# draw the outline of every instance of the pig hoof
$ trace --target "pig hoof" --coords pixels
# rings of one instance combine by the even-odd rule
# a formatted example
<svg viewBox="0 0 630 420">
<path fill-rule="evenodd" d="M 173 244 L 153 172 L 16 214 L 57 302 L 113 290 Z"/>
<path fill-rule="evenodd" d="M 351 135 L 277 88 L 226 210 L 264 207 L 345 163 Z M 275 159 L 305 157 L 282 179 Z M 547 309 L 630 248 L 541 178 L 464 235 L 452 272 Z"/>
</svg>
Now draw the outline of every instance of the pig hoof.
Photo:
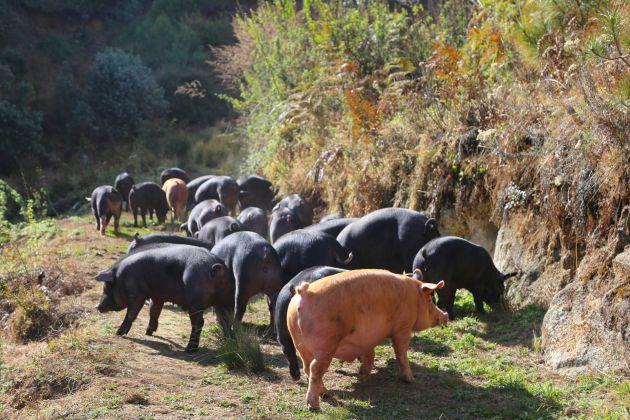
<svg viewBox="0 0 630 420">
<path fill-rule="evenodd" d="M 408 383 L 413 383 L 415 381 L 413 376 L 409 375 L 403 375 L 402 378 L 403 382 Z"/>
<path fill-rule="evenodd" d="M 116 335 L 121 336 L 126 335 L 128 331 L 129 330 L 127 330 L 123 328 L 119 328 L 116 333 Z"/>
<path fill-rule="evenodd" d="M 147 330 L 145 332 L 146 335 L 151 336 L 155 331 L 155 329 L 147 328 Z"/>
<path fill-rule="evenodd" d="M 320 411 L 320 407 L 319 404 L 307 404 L 308 406 L 309 411 L 318 412 Z"/>
<path fill-rule="evenodd" d="M 297 372 L 291 371 L 290 374 L 292 378 L 294 381 L 298 381 L 300 378 L 300 373 L 298 370 Z"/>
<path fill-rule="evenodd" d="M 193 346 L 189 345 L 185 348 L 185 352 L 188 353 L 194 353 L 198 352 L 199 349 L 198 346 Z"/>
<path fill-rule="evenodd" d="M 359 382 L 364 382 L 368 380 L 369 378 L 369 374 L 367 373 L 359 373 L 358 378 Z"/>
</svg>

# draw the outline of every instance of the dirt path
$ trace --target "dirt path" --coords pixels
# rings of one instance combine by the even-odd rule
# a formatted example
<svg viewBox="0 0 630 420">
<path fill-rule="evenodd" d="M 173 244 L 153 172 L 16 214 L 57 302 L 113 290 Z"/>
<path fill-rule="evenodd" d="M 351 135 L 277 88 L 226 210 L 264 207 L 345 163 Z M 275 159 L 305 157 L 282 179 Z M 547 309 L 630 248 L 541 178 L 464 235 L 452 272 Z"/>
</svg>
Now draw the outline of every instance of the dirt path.
<svg viewBox="0 0 630 420">
<path fill-rule="evenodd" d="M 306 384 L 303 379 L 296 383 L 292 381 L 279 347 L 271 338 L 263 338 L 263 349 L 268 370 L 260 375 L 228 370 L 218 361 L 213 331 L 218 328 L 213 313 L 206 313 L 200 352 L 191 356 L 183 352 L 191 328 L 187 314 L 170 305 L 164 308 L 156 334 L 150 337 L 144 334 L 148 319 L 148 307 L 142 311 L 127 337 L 116 337 L 115 332 L 125 313 L 98 314 L 92 308 L 100 298 L 100 286 L 90 278 L 97 272 L 107 267 L 123 252 L 135 230 L 125 225 L 119 236 L 100 237 L 90 224 L 88 216 L 60 220 L 53 237 L 28 246 L 18 241 L 28 261 L 37 266 L 53 264 L 71 280 L 87 283 L 88 288 L 78 296 L 65 298 L 63 304 L 81 308 L 80 324 L 46 343 L 12 344 L 7 341 L 3 344 L 4 364 L 10 380 L 3 385 L 2 402 L 5 416 L 140 418 L 295 418 L 317 416 L 340 418 L 435 418 L 524 417 L 549 418 L 577 415 L 595 415 L 606 410 L 620 417 L 629 414 L 622 402 L 628 396 L 628 382 L 599 376 L 571 380 L 554 375 L 541 364 L 541 355 L 533 350 L 532 331 L 541 320 L 542 312 L 534 307 L 511 314 L 492 314 L 479 318 L 474 316 L 472 299 L 463 295 L 458 298 L 457 310 L 464 315 L 447 326 L 416 335 L 409 352 L 416 383 L 409 385 L 400 382 L 392 348 L 386 343 L 377 348 L 376 368 L 369 380 L 363 384 L 357 381 L 358 364 L 334 362 L 325 380 L 333 396 L 324 401 L 322 414 L 310 414 L 304 407 Z M 258 300 L 250 305 L 245 320 L 262 332 L 268 324 L 268 315 L 264 301 Z"/>
</svg>

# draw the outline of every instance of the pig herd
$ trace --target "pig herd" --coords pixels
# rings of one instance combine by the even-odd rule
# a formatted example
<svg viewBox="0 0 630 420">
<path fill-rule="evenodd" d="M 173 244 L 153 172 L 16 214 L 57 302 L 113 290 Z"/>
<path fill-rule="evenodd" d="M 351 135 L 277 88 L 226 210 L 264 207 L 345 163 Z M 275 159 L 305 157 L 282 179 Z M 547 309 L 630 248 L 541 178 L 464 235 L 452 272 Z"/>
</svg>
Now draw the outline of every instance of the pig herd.
<svg viewBox="0 0 630 420">
<path fill-rule="evenodd" d="M 369 376 L 374 360 L 374 349 L 385 337 L 391 339 L 404 381 L 414 380 L 406 356 L 412 332 L 445 324 L 452 315 L 456 289 L 465 288 L 472 293 L 477 311 L 484 312 L 484 302 L 494 307 L 500 302 L 506 279 L 517 273 L 500 273 L 485 249 L 462 238 L 440 235 L 436 221 L 412 210 L 397 208 L 384 208 L 358 218 L 330 215 L 313 224 L 313 207 L 297 193 L 276 201 L 272 184 L 260 176 L 247 176 L 236 180 L 230 177 L 207 175 L 191 180 L 181 168 L 171 168 L 162 172 L 159 185 L 152 182 L 135 183 L 128 173 L 119 174 L 113 186 L 102 186 L 95 189 L 90 199 L 97 229 L 103 234 L 112 217 L 117 231 L 123 205 L 133 213 L 135 227 L 139 214 L 145 226 L 147 213 L 163 224 L 170 209 L 177 220 L 189 215 L 181 227 L 187 236 L 163 234 L 135 235 L 125 255 L 110 268 L 99 273 L 95 278 L 104 283 L 103 294 L 96 308 L 101 312 L 127 310 L 117 335 L 127 334 L 146 301 L 150 301 L 148 336 L 157 330 L 160 313 L 165 302 L 177 304 L 189 312 L 191 330 L 186 352 L 197 352 L 206 309 L 213 307 L 224 334 L 232 334 L 233 325 L 242 321 L 249 299 L 263 293 L 269 306 L 270 324 L 288 361 L 290 374 L 295 381 L 300 378 L 299 358 L 308 381 L 307 404 L 310 409 L 319 409 L 319 398 L 327 392 L 322 379 L 333 358 L 360 362 L 359 379 Z M 433 294 L 439 296 L 436 307 Z"/>
</svg>

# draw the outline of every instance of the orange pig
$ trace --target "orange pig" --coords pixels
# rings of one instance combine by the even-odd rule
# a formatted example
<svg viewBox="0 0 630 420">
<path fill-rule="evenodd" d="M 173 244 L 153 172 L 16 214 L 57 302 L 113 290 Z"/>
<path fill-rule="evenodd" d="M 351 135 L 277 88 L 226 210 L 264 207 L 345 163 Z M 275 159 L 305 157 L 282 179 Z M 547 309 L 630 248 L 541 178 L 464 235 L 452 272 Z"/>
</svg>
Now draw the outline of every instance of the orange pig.
<svg viewBox="0 0 630 420">
<path fill-rule="evenodd" d="M 187 204 L 188 194 L 187 184 L 182 180 L 177 178 L 170 178 L 164 182 L 162 189 L 165 191 L 169 207 L 173 210 L 174 217 L 181 221 Z"/>
<path fill-rule="evenodd" d="M 319 397 L 326 392 L 323 382 L 323 376 L 334 357 L 349 362 L 358 358 L 361 362 L 359 373 L 360 379 L 367 379 L 374 362 L 374 347 L 386 338 L 391 338 L 403 379 L 411 383 L 413 379 L 407 356 L 412 331 L 419 331 L 448 322 L 448 314 L 437 308 L 432 299 L 432 292 L 443 287 L 443 280 L 437 284 L 421 282 L 404 275 L 395 274 L 388 271 L 371 269 L 349 271 L 330 276 L 311 284 L 303 283 L 296 288 L 296 293 L 289 305 L 287 317 L 289 331 L 302 361 L 305 375 L 309 378 L 307 401 L 308 409 L 319 410 Z"/>
</svg>

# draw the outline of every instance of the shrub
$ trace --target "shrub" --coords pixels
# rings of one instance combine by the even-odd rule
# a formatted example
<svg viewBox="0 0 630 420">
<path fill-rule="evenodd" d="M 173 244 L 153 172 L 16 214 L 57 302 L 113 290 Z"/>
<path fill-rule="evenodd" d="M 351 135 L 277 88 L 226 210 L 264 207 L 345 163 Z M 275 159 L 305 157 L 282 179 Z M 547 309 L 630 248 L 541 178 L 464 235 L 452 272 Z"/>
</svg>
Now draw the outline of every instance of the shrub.
<svg viewBox="0 0 630 420">
<path fill-rule="evenodd" d="M 25 157 L 38 156 L 44 151 L 41 143 L 42 135 L 42 114 L 24 106 L 15 105 L 5 100 L 0 99 L 0 174 L 7 175 L 19 166 L 20 160 Z"/>
<path fill-rule="evenodd" d="M 81 112 L 82 115 L 88 115 L 93 122 L 92 128 L 95 133 L 109 140 L 125 140 L 134 135 L 143 120 L 157 117 L 164 114 L 168 106 L 164 98 L 164 92 L 156 82 L 150 69 L 142 64 L 141 60 L 137 57 L 116 49 L 109 49 L 97 54 L 93 65 L 88 75 L 86 103 L 90 106 Z"/>
<path fill-rule="evenodd" d="M 260 338 L 257 334 L 255 328 L 238 324 L 233 325 L 233 335 L 225 335 L 218 329 L 214 331 L 218 349 L 217 349 L 219 360 L 225 364 L 229 370 L 242 369 L 253 372 L 260 372 L 266 370 L 265 363 L 260 344 Z"/>
<path fill-rule="evenodd" d="M 0 180 L 0 223 L 4 221 L 14 224 L 18 222 L 20 218 L 22 203 L 22 197 L 8 184 L 4 181 Z"/>
<path fill-rule="evenodd" d="M 2 264 L 0 268 L 0 317 L 4 328 L 11 340 L 21 343 L 36 340 L 43 340 L 55 336 L 65 329 L 76 324 L 80 318 L 81 310 L 77 307 L 61 305 L 61 297 L 79 294 L 85 289 L 87 283 L 78 276 L 74 276 L 64 273 L 62 269 L 53 262 L 48 263 L 45 269 L 31 264 L 26 260 L 16 245 L 10 244 L 1 250 L 2 254 Z M 35 236 L 38 232 L 23 230 L 26 236 Z"/>
</svg>

